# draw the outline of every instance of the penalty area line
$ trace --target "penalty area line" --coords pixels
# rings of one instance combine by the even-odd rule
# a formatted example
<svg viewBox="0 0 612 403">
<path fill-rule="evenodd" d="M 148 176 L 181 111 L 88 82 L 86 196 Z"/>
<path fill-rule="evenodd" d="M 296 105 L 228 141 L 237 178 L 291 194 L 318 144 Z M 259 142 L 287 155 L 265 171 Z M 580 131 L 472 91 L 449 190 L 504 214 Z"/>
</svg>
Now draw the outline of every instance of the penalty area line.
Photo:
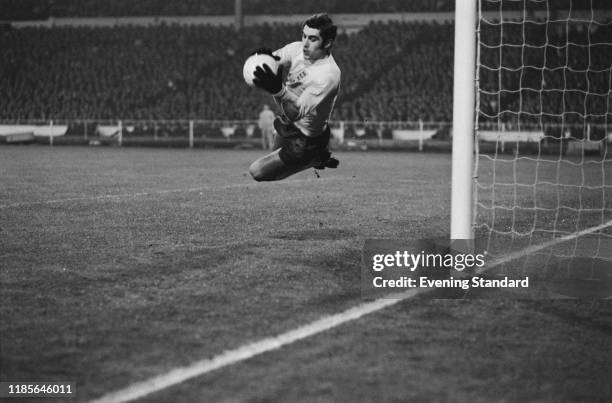
<svg viewBox="0 0 612 403">
<path fill-rule="evenodd" d="M 340 313 L 324 317 L 309 324 L 297 328 L 277 336 L 263 339 L 225 352 L 212 358 L 199 361 L 185 367 L 174 369 L 169 372 L 129 386 L 91 401 L 91 403 L 119 403 L 131 401 L 213 371 L 251 358 L 260 354 L 275 350 L 292 343 L 309 337 L 338 326 L 346 322 L 357 319 L 363 316 L 382 309 L 422 293 L 425 289 L 413 289 L 402 293 L 392 294 L 383 299 L 379 299 L 368 303 L 364 303 Z"/>
<path fill-rule="evenodd" d="M 426 289 L 411 289 L 403 292 L 391 294 L 379 299 L 361 304 L 337 314 L 327 316 L 303 326 L 294 329 L 274 337 L 270 337 L 229 350 L 209 359 L 204 359 L 193 363 L 187 366 L 174 369 L 168 372 L 128 386 L 95 399 L 90 403 L 120 403 L 132 401 L 181 383 L 188 380 L 239 362 L 244 361 L 261 354 L 272 351 L 301 340 L 394 305 L 421 294 L 434 290 L 435 288 Z M 598 226 L 590 228 L 547 242 L 518 251 L 493 261 L 478 271 L 480 273 L 533 252 L 585 235 L 604 229 L 612 225 L 612 220 Z"/>
</svg>

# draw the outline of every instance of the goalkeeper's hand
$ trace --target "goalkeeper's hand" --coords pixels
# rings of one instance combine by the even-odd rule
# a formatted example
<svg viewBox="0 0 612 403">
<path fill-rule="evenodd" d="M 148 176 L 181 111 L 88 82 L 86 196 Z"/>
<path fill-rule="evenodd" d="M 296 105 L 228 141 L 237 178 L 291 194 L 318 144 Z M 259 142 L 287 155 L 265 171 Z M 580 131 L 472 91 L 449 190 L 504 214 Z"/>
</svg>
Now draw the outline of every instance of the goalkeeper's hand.
<svg viewBox="0 0 612 403">
<path fill-rule="evenodd" d="M 252 52 L 249 56 L 251 56 L 255 54 L 263 54 L 272 56 L 275 60 L 280 61 L 280 57 L 273 54 L 271 49 L 269 48 L 259 48 Z"/>
<path fill-rule="evenodd" d="M 262 69 L 262 66 L 257 66 L 254 72 L 254 76 L 253 83 L 258 87 L 263 89 L 273 95 L 278 93 L 282 90 L 283 86 L 282 78 L 283 70 L 283 65 L 281 64 L 279 65 L 277 73 L 275 74 L 268 65 L 264 63 Z"/>
</svg>

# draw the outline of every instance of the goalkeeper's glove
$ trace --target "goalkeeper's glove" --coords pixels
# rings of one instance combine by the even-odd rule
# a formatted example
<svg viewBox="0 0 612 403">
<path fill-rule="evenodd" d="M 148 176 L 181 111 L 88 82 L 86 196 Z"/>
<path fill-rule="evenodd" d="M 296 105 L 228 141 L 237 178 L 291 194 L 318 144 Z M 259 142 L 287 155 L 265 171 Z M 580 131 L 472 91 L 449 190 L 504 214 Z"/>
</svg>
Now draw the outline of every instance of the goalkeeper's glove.
<svg viewBox="0 0 612 403">
<path fill-rule="evenodd" d="M 279 65 L 277 73 L 275 74 L 268 65 L 264 63 L 262 69 L 262 66 L 257 66 L 254 72 L 254 76 L 253 83 L 258 87 L 263 89 L 273 95 L 278 94 L 283 88 L 282 76 L 283 74 L 283 65 L 281 64 Z"/>
</svg>

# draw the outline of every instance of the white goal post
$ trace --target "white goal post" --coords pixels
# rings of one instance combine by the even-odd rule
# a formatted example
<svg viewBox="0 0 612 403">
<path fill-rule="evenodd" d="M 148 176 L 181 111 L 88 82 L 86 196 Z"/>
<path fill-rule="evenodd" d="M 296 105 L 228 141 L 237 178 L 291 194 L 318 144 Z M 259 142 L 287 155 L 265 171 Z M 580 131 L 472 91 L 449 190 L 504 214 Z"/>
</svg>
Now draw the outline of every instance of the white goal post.
<svg viewBox="0 0 612 403">
<path fill-rule="evenodd" d="M 474 154 L 474 135 L 476 60 L 475 56 L 476 42 L 474 35 L 476 24 L 477 0 L 456 0 L 455 9 L 454 63 L 453 107 L 452 164 L 451 215 L 451 240 L 472 240 L 474 236 L 472 225 L 472 212 L 473 204 L 472 191 L 473 185 L 472 181 Z"/>
</svg>

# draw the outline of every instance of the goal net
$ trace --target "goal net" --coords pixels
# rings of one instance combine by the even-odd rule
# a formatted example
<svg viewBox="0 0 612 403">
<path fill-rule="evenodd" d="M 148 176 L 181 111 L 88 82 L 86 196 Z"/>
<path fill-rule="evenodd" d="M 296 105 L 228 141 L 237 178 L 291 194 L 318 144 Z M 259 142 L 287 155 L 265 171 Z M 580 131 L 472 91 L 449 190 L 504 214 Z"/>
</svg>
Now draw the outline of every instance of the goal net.
<svg viewBox="0 0 612 403">
<path fill-rule="evenodd" d="M 541 267 L 567 260 L 567 267 L 612 268 L 612 24 L 612 10 L 608 2 L 593 0 L 479 0 L 477 13 L 476 82 L 476 149 L 473 223 L 476 238 L 483 240 L 491 260 L 520 249 L 531 251 L 524 259 L 532 259 L 531 265 Z"/>
</svg>

